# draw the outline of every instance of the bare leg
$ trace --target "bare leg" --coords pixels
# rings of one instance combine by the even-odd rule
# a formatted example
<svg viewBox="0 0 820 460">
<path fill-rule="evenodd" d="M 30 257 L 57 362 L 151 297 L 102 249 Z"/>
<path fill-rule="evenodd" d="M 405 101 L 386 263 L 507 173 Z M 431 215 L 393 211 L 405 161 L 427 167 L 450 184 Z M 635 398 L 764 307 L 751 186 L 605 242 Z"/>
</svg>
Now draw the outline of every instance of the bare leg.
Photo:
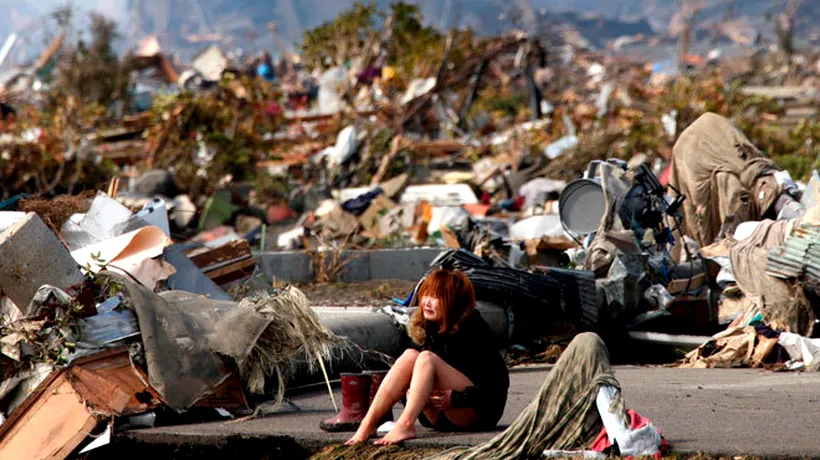
<svg viewBox="0 0 820 460">
<path fill-rule="evenodd" d="M 414 424 L 425 407 L 433 388 L 461 390 L 473 384 L 467 377 L 445 362 L 438 356 L 431 352 L 425 351 L 420 354 L 415 362 L 407 398 L 407 403 L 393 430 L 375 444 L 384 445 L 396 444 L 407 439 L 413 439 L 416 435 Z"/>
<path fill-rule="evenodd" d="M 376 425 L 405 393 L 410 384 L 415 364 L 420 353 L 412 349 L 408 349 L 399 357 L 385 377 L 356 433 L 345 444 L 349 445 L 364 442 L 376 433 Z"/>
</svg>

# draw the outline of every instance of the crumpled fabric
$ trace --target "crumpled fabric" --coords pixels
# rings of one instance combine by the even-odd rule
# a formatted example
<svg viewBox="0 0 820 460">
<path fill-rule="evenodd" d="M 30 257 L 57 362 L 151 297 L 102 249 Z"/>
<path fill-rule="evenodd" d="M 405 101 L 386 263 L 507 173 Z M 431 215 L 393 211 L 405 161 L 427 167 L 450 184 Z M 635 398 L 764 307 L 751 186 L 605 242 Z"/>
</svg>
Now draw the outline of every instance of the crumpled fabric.
<svg viewBox="0 0 820 460">
<path fill-rule="evenodd" d="M 608 352 L 601 338 L 593 333 L 584 333 L 576 336 L 548 375 L 537 396 L 506 430 L 488 442 L 468 449 L 452 449 L 429 458 L 436 459 L 472 459 L 495 460 L 540 457 L 545 450 L 578 450 L 589 446 L 600 432 L 603 425 L 595 403 L 600 386 L 609 386 L 620 389 L 609 362 Z M 628 423 L 621 391 L 617 391 L 609 410 Z"/>
<path fill-rule="evenodd" d="M 621 256 L 632 254 L 640 254 L 641 250 L 638 246 L 634 232 L 630 230 L 610 231 L 599 231 L 587 251 L 587 257 L 585 262 L 584 269 L 595 273 L 596 278 L 601 278 L 607 276 L 615 259 Z"/>
<path fill-rule="evenodd" d="M 590 450 L 605 453 L 612 453 L 611 448 L 617 443 L 619 455 L 624 457 L 653 456 L 660 458 L 663 452 L 669 449 L 668 442 L 663 438 L 661 430 L 655 427 L 651 421 L 631 409 L 627 410 L 628 423 L 609 411 L 611 403 L 619 391 L 611 387 L 604 386 L 599 389 L 597 401 L 598 410 L 603 420 L 604 428 L 590 447 Z"/>
<path fill-rule="evenodd" d="M 769 250 L 784 244 L 786 238 L 791 231 L 794 221 L 776 221 L 766 220 L 761 222 L 749 237 L 729 247 L 729 258 L 731 262 L 732 270 L 738 286 L 746 297 L 752 300 L 759 307 L 765 322 L 776 329 L 808 336 L 812 333 L 815 317 L 813 309 L 805 297 L 801 284 L 777 278 L 766 274 L 766 269 Z"/>
<path fill-rule="evenodd" d="M 342 208 L 346 211 L 356 216 L 362 215 L 368 208 L 374 199 L 383 193 L 382 187 L 376 187 L 376 188 L 357 196 L 342 203 Z"/>
<path fill-rule="evenodd" d="M 774 203 L 780 192 L 780 187 L 773 174 L 781 169 L 773 162 L 763 157 L 762 153 L 727 119 L 714 113 L 705 113 L 683 131 L 673 148 L 673 153 L 670 185 L 687 197 L 683 204 L 684 218 L 681 230 L 692 238 L 702 247 L 712 244 L 720 234 L 728 218 L 733 215 L 737 222 L 742 222 L 759 219 Z"/>
</svg>

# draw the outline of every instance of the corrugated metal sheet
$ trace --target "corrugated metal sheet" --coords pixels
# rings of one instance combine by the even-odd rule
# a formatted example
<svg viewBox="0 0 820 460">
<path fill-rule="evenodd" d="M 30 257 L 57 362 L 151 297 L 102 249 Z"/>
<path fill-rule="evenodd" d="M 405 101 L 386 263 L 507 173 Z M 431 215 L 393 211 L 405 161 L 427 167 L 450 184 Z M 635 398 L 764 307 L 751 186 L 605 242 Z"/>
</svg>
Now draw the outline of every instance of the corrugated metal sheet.
<svg viewBox="0 0 820 460">
<path fill-rule="evenodd" d="M 783 279 L 800 278 L 809 278 L 813 280 L 820 280 L 820 227 L 799 227 L 794 230 L 793 234 L 788 237 L 783 245 L 768 251 L 766 273 L 771 276 Z"/>
<path fill-rule="evenodd" d="M 577 312 L 582 326 L 589 328 L 597 327 L 598 317 L 598 307 L 595 277 L 593 272 L 589 271 L 563 269 L 551 267 L 543 275 L 557 281 L 560 288 L 562 310 L 569 312 Z"/>
<path fill-rule="evenodd" d="M 86 318 L 81 321 L 83 340 L 91 343 L 102 344 L 107 344 L 135 336 L 140 335 L 139 325 L 136 316 L 132 310 L 115 310 Z"/>
</svg>

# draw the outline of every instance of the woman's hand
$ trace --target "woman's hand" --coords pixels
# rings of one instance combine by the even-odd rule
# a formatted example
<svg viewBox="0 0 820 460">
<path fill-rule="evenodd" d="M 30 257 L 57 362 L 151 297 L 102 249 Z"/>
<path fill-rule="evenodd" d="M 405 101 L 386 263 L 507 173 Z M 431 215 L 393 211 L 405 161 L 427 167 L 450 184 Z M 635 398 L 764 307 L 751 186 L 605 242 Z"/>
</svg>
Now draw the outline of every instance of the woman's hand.
<svg viewBox="0 0 820 460">
<path fill-rule="evenodd" d="M 452 406 L 451 398 L 452 390 L 433 390 L 428 400 L 428 404 L 434 408 L 441 411 L 447 410 L 451 408 Z"/>
</svg>

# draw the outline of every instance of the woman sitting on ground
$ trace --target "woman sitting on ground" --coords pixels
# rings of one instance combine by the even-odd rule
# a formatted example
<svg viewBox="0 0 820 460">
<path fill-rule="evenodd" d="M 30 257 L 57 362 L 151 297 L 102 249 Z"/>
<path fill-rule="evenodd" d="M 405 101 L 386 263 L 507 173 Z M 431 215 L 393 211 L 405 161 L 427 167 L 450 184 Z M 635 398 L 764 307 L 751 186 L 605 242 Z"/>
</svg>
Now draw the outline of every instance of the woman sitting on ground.
<svg viewBox="0 0 820 460">
<path fill-rule="evenodd" d="M 423 426 L 442 431 L 483 430 L 494 428 L 503 414 L 509 385 L 509 376 L 506 364 L 496 345 L 496 338 L 475 307 L 475 293 L 472 283 L 461 271 L 436 270 L 422 282 L 417 294 L 419 308 L 412 315 L 407 333 L 414 343 L 394 364 L 382 383 L 366 415 L 355 434 L 346 444 L 350 445 L 363 442 L 376 434 L 377 425 L 396 403 L 406 397 L 405 408 L 392 430 L 375 444 L 384 445 L 395 444 L 416 437 L 415 423 L 418 418 Z"/>
</svg>

